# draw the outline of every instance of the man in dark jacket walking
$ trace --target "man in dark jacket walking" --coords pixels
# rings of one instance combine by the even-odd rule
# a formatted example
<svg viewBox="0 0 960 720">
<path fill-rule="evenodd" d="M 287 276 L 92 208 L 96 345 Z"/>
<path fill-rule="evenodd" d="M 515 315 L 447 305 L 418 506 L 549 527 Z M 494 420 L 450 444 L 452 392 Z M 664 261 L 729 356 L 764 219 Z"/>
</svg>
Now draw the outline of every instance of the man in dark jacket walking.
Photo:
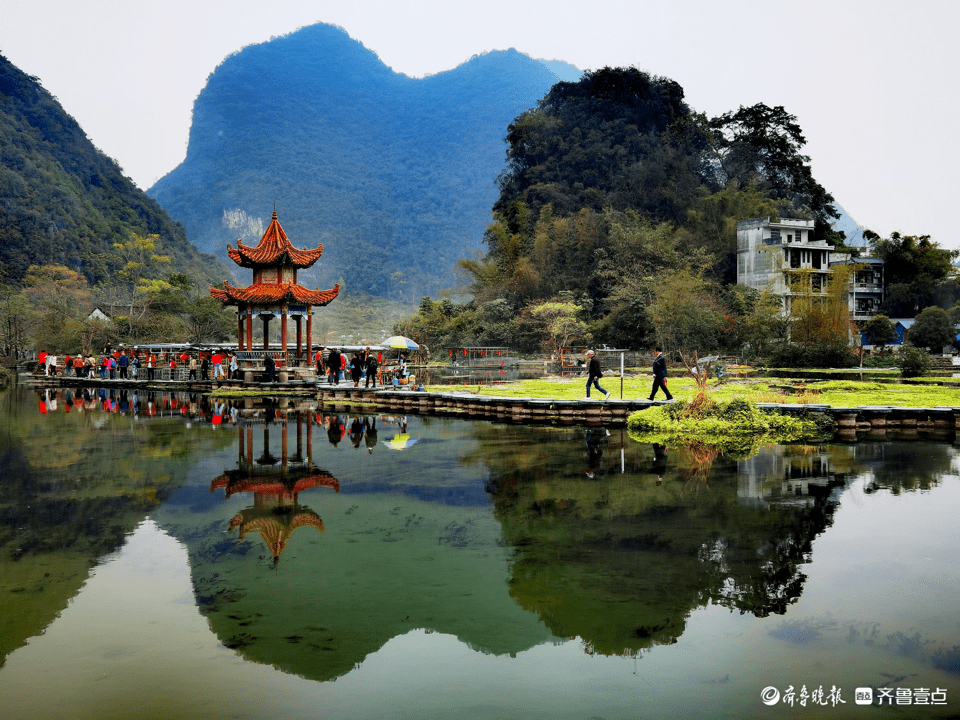
<svg viewBox="0 0 960 720">
<path fill-rule="evenodd" d="M 589 350 L 587 353 L 589 360 L 588 376 L 586 386 L 586 399 L 590 399 L 591 385 L 595 386 L 597 390 L 604 394 L 605 398 L 609 398 L 610 393 L 606 391 L 600 386 L 598 381 L 602 376 L 599 362 L 593 350 Z"/>
<path fill-rule="evenodd" d="M 649 400 L 653 401 L 659 389 L 662 389 L 666 395 L 666 399 L 670 402 L 673 398 L 666 385 L 667 370 L 666 361 L 661 348 L 655 349 L 655 358 L 653 364 L 653 372 L 654 378 Z"/>
</svg>

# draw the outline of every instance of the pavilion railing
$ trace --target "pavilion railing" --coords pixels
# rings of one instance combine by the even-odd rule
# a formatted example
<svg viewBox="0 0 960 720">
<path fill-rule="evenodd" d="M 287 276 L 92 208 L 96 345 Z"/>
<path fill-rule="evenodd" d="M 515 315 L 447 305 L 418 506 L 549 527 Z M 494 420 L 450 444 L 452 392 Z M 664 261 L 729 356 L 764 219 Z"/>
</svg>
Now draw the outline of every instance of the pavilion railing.
<svg viewBox="0 0 960 720">
<path fill-rule="evenodd" d="M 249 366 L 256 366 L 260 367 L 264 366 L 266 356 L 269 355 L 274 359 L 277 367 L 283 367 L 287 366 L 287 362 L 288 354 L 291 358 L 296 355 L 295 351 L 286 353 L 282 351 L 266 350 L 243 350 L 235 353 L 239 363 Z"/>
</svg>

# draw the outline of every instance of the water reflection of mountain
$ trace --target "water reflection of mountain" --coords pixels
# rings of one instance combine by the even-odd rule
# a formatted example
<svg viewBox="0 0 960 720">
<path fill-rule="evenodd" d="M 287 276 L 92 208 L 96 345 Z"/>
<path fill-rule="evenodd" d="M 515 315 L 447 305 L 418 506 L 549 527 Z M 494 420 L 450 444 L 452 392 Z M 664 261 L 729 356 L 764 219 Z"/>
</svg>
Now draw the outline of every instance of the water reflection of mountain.
<svg viewBox="0 0 960 720">
<path fill-rule="evenodd" d="M 417 418 L 409 431 L 423 440 L 405 452 L 368 452 L 324 438 L 334 421 L 319 412 L 313 418 L 290 413 L 268 425 L 239 431 L 236 470 L 214 470 L 206 477 L 239 478 L 254 468 L 291 468 L 292 447 L 306 446 L 306 466 L 324 465 L 342 484 L 342 493 L 282 483 L 275 488 L 298 488 L 295 504 L 323 518 L 324 533 L 303 529 L 287 533 L 281 563 L 262 538 L 230 534 L 228 525 L 250 507 L 250 496 L 235 491 L 216 506 L 167 504 L 154 515 L 164 528 L 188 545 L 195 593 L 200 607 L 220 641 L 248 659 L 319 681 L 345 675 L 393 638 L 418 628 L 453 635 L 480 653 L 515 654 L 549 640 L 580 637 L 589 652 L 632 655 L 679 637 L 692 610 L 710 602 L 760 616 L 781 612 L 803 592 L 803 567 L 815 537 L 831 524 L 840 488 L 859 468 L 853 446 L 767 448 L 753 461 L 728 461 L 707 449 L 652 448 L 594 429 L 531 427 Z M 488 491 L 488 505 L 447 500 L 439 488 L 462 488 L 469 478 Z"/>
<path fill-rule="evenodd" d="M 408 452 L 366 452 L 327 443 L 324 436 L 332 422 L 324 415 L 291 414 L 249 432 L 248 419 L 240 413 L 237 465 L 212 481 L 212 491 L 234 480 L 269 489 L 260 512 L 265 518 L 282 508 L 309 508 L 323 524 L 323 534 L 309 527 L 287 532 L 279 563 L 265 539 L 229 535 L 229 524 L 257 508 L 249 506 L 251 493 L 237 492 L 238 482 L 221 506 L 208 509 L 168 504 L 156 514 L 163 527 L 188 545 L 196 599 L 217 637 L 248 659 L 313 679 L 328 680 L 346 674 L 394 637 L 422 628 L 450 634 L 480 651 L 496 654 L 518 653 L 553 637 L 536 617 L 515 605 L 506 591 L 508 559 L 500 543 L 500 530 L 487 505 L 437 502 L 428 491 L 420 498 L 409 472 L 416 468 L 420 486 L 459 484 L 469 468 L 458 467 L 460 442 L 446 443 L 429 436 L 421 446 L 434 449 L 419 460 Z M 331 492 L 331 487 L 292 485 L 294 433 L 306 451 L 298 472 L 308 474 L 317 461 L 332 463 L 345 492 Z M 451 423 L 422 423 L 417 435 L 449 433 Z M 276 501 L 286 488 L 297 488 L 295 500 L 288 492 L 283 506 Z"/>
<path fill-rule="evenodd" d="M 190 453 L 204 451 L 217 446 L 218 438 L 188 433 L 182 423 L 134 423 L 89 398 L 63 390 L 37 392 L 16 387 L 0 395 L 0 589 L 0 661 L 29 638 L 42 632 L 84 584 L 92 567 L 122 546 L 128 534 L 164 501 L 171 491 L 183 482 Z"/>
</svg>

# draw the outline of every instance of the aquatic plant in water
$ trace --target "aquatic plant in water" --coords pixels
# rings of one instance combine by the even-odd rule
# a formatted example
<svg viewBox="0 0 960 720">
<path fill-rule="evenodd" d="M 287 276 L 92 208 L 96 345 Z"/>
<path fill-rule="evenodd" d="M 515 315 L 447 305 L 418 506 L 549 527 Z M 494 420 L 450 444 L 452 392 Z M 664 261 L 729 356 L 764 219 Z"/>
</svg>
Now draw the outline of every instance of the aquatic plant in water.
<svg viewBox="0 0 960 720">
<path fill-rule="evenodd" d="M 693 404 L 680 401 L 673 404 L 637 411 L 629 416 L 627 426 L 631 438 L 639 442 L 665 442 L 688 445 L 694 444 L 714 446 L 727 456 L 746 457 L 755 452 L 759 445 L 768 443 L 811 442 L 825 441 L 832 437 L 836 427 L 832 418 L 824 413 L 808 412 L 799 415 L 788 415 L 760 409 L 754 404 L 742 398 L 734 398 L 729 401 Z"/>
</svg>

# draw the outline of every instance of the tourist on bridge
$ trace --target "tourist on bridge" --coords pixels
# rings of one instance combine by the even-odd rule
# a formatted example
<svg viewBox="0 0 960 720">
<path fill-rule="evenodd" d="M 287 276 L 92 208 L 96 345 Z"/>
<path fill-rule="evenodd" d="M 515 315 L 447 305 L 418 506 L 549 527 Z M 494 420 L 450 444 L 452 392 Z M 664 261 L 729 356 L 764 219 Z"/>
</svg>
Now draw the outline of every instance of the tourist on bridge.
<svg viewBox="0 0 960 720">
<path fill-rule="evenodd" d="M 341 356 L 339 352 L 336 348 L 332 348 L 328 356 L 327 367 L 329 371 L 329 384 L 335 385 L 339 384 L 341 364 Z"/>
<path fill-rule="evenodd" d="M 118 362 L 119 372 L 119 379 L 127 379 L 127 371 L 129 363 L 129 358 L 126 353 L 122 353 L 119 358 Z"/>
<path fill-rule="evenodd" d="M 267 375 L 267 382 L 273 383 L 276 382 L 276 366 L 275 361 L 271 354 L 268 352 L 265 357 L 265 367 Z"/>
<path fill-rule="evenodd" d="M 354 387 L 359 387 L 359 382 L 362 377 L 362 375 L 364 368 L 364 362 L 360 352 L 355 352 L 353 357 L 350 362 L 350 368 L 351 378 L 354 383 Z"/>
<path fill-rule="evenodd" d="M 666 395 L 667 402 L 673 400 L 672 394 L 669 391 L 666 384 L 667 370 L 666 361 L 661 348 L 655 348 L 655 358 L 653 364 L 653 372 L 654 378 L 649 400 L 653 401 L 659 389 L 662 389 Z"/>
<path fill-rule="evenodd" d="M 376 387 L 377 375 L 379 367 L 377 357 L 371 353 L 370 353 L 367 359 L 366 370 L 365 388 L 370 387 L 372 382 L 374 388 Z"/>
<path fill-rule="evenodd" d="M 604 390 L 599 384 L 599 380 L 603 377 L 598 359 L 597 359 L 593 350 L 586 352 L 589 359 L 588 376 L 586 386 L 586 395 L 585 399 L 590 399 L 591 385 L 595 386 L 597 390 L 604 394 L 605 398 L 610 398 L 610 393 Z"/>
</svg>

